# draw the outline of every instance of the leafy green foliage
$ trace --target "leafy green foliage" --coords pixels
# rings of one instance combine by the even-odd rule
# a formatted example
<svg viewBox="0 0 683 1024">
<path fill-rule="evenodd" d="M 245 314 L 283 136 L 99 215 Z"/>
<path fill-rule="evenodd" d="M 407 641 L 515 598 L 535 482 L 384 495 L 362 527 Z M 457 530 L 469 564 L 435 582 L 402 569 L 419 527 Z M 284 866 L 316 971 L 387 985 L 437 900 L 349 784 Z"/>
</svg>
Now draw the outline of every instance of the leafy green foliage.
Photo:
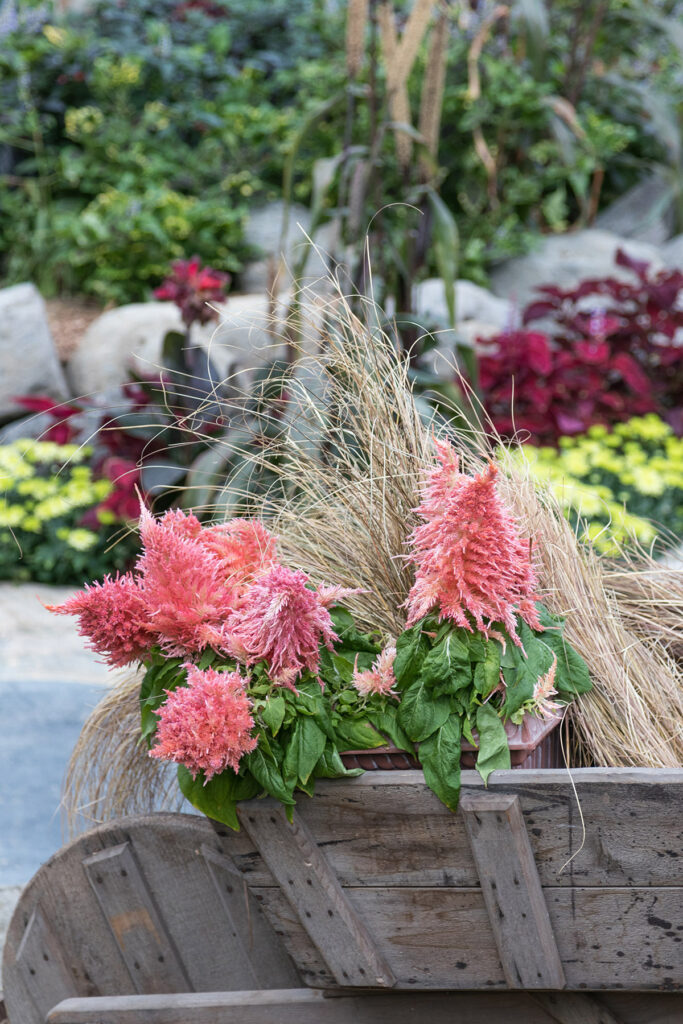
<svg viewBox="0 0 683 1024">
<path fill-rule="evenodd" d="M 358 630 L 350 613 L 340 606 L 330 611 L 339 639 L 333 652 L 321 650 L 320 679 L 304 674 L 296 692 L 270 683 L 264 662 L 252 667 L 247 684 L 255 722 L 256 749 L 242 758 L 238 774 L 229 768 L 206 783 L 201 771 L 195 780 L 183 765 L 177 773 L 182 792 L 194 806 L 216 820 L 238 829 L 237 803 L 267 793 L 291 809 L 295 804 L 297 791 L 312 796 L 318 778 L 335 778 L 359 774 L 344 767 L 341 751 L 370 749 L 390 743 L 411 754 L 417 752 L 429 787 L 453 812 L 457 809 L 460 786 L 461 743 L 464 738 L 478 748 L 477 768 L 485 782 L 492 771 L 511 767 L 504 721 L 534 712 L 534 685 L 557 658 L 557 688 L 565 702 L 591 687 L 585 663 L 562 637 L 563 622 L 539 606 L 544 628 L 536 634 L 521 619 L 517 626 L 524 643 L 523 652 L 499 628 L 500 641 L 427 617 L 398 637 L 394 669 L 400 691 L 400 702 L 390 695 L 361 695 L 352 682 L 354 664 L 372 663 L 381 649 L 371 636 Z M 167 659 L 157 651 L 150 659 L 140 692 L 143 737 L 153 746 L 158 711 L 170 689 L 187 682 L 181 659 Z M 207 649 L 198 664 L 232 672 L 236 664 Z"/>
</svg>

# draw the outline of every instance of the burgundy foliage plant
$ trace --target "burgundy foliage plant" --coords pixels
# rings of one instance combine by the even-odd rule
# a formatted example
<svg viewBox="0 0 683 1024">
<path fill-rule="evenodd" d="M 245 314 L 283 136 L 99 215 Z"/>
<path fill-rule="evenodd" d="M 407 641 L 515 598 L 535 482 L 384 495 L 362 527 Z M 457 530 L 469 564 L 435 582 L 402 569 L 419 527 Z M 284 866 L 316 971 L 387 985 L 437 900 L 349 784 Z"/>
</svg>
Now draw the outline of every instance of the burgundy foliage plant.
<svg viewBox="0 0 683 1024">
<path fill-rule="evenodd" d="M 619 249 L 615 262 L 633 273 L 635 280 L 628 283 L 613 277 L 583 281 L 571 290 L 548 285 L 538 289 L 542 296 L 523 311 L 523 327 L 480 342 L 480 383 L 487 411 L 500 435 L 528 434 L 533 442 L 551 444 L 563 435 L 582 433 L 595 423 L 610 424 L 650 412 L 658 412 L 680 436 L 683 431 L 683 271 L 675 270 L 651 274 L 647 263 L 632 259 Z M 553 323 L 550 331 L 530 329 L 535 321 L 551 319 Z"/>
<path fill-rule="evenodd" d="M 230 280 L 230 275 L 202 265 L 199 257 L 195 256 L 187 260 L 177 260 L 171 264 L 172 272 L 154 292 L 155 298 L 174 302 L 180 309 L 183 321 L 188 329 L 195 323 L 206 324 L 217 316 L 209 303 L 224 303 L 226 290 Z"/>
</svg>

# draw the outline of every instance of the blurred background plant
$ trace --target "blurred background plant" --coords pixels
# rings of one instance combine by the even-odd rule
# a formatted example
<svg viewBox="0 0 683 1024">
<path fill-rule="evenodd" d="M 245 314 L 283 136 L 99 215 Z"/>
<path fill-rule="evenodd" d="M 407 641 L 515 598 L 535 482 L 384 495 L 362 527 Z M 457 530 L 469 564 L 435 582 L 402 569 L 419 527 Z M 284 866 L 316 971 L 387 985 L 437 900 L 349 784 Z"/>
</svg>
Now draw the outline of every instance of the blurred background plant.
<svg viewBox="0 0 683 1024">
<path fill-rule="evenodd" d="M 92 453 L 89 447 L 27 439 L 0 446 L 0 579 L 82 585 L 93 578 L 93 573 L 104 574 L 127 568 L 137 551 L 136 535 L 128 532 L 126 520 L 111 501 L 116 485 L 105 476 L 96 477 L 89 463 Z"/>
<path fill-rule="evenodd" d="M 665 541 L 683 535 L 683 439 L 675 437 L 669 425 L 653 414 L 616 424 L 612 430 L 602 425 L 594 425 L 584 434 L 560 439 L 559 448 L 525 445 L 512 450 L 512 460 L 519 468 L 528 468 L 535 480 L 551 488 L 579 535 L 591 540 L 596 549 L 608 555 L 619 555 L 623 547 L 636 539 L 641 546 L 649 548 L 659 533 Z"/>
<path fill-rule="evenodd" d="M 669 422 L 679 436 L 683 433 L 683 352 L 679 338 L 683 329 L 683 274 L 680 270 L 651 273 L 647 263 L 633 260 L 619 250 L 615 263 L 633 273 L 633 282 L 613 277 L 581 281 L 575 288 L 564 290 L 552 285 L 541 287 L 539 298 L 528 305 L 522 316 L 523 326 L 479 343 L 480 384 L 485 408 L 499 434 L 508 437 L 515 436 L 538 443 L 555 444 L 565 435 L 578 434 L 594 424 L 608 425 L 642 413 L 657 412 Z M 530 330 L 527 326 L 541 319 L 545 330 Z"/>
<path fill-rule="evenodd" d="M 81 13 L 21 5 L 6 23 L 0 55 L 0 179 L 2 275 L 9 282 L 33 277 L 45 293 L 83 293 L 116 303 L 145 298 L 170 261 L 193 251 L 235 279 L 249 254 L 243 230 L 251 205 L 283 195 L 314 204 L 315 218 L 343 217 L 342 243 L 358 248 L 369 227 L 374 253 L 387 254 L 375 284 L 397 295 L 397 312 L 409 311 L 406 281 L 422 272 L 449 271 L 457 245 L 458 274 L 483 282 L 492 263 L 526 249 L 538 235 L 592 222 L 599 208 L 655 168 L 670 185 L 661 203 L 677 210 L 681 230 L 681 27 L 676 0 L 513 1 L 509 4 L 362 0 L 345 4 L 321 0 L 244 0 L 189 4 L 170 0 L 97 1 Z M 346 56 L 338 43 L 347 31 Z"/>
</svg>

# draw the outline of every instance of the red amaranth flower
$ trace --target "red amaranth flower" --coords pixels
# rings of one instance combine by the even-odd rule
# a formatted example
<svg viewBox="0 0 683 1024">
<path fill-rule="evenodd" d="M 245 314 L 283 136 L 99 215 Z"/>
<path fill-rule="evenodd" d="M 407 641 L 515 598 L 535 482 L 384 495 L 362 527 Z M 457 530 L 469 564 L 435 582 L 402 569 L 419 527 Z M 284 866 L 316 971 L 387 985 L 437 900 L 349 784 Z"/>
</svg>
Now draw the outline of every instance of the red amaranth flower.
<svg viewBox="0 0 683 1024">
<path fill-rule="evenodd" d="M 216 318 L 216 313 L 207 303 L 221 303 L 225 301 L 225 292 L 230 280 L 229 274 L 215 270 L 208 266 L 202 267 L 200 258 L 196 256 L 188 260 L 178 260 L 171 264 L 172 272 L 154 292 L 155 297 L 162 300 L 169 300 L 175 303 L 181 311 L 183 321 L 188 328 L 195 322 L 205 324 Z"/>
<path fill-rule="evenodd" d="M 210 645 L 220 646 L 225 622 L 234 607 L 235 593 L 227 583 L 219 559 L 203 546 L 195 532 L 198 520 L 175 509 L 156 522 L 143 505 L 140 518 L 140 531 L 144 552 L 138 560 L 137 569 L 141 577 L 141 585 L 151 624 L 158 635 L 161 645 L 168 654 L 177 655 L 200 650 Z"/>
<path fill-rule="evenodd" d="M 407 601 L 409 627 L 436 608 L 441 620 L 449 619 L 459 626 L 472 630 L 471 618 L 479 630 L 489 636 L 493 622 L 503 622 L 515 644 L 521 645 L 516 629 L 515 615 L 519 614 L 532 628 L 541 629 L 535 607 L 537 580 L 531 560 L 529 544 L 519 536 L 516 523 L 500 501 L 495 488 L 496 468 L 492 463 L 476 478 L 457 472 L 450 444 L 437 447 L 440 466 L 433 470 L 422 493 L 422 503 L 416 511 L 426 520 L 411 535 L 412 559 L 417 566 L 415 580 Z"/>
<path fill-rule="evenodd" d="M 354 686 L 362 696 L 368 696 L 372 694 L 395 695 L 394 688 L 396 681 L 393 669 L 393 664 L 396 653 L 396 649 L 393 645 L 385 648 L 378 656 L 371 670 L 359 672 L 355 666 L 352 681 Z"/>
<path fill-rule="evenodd" d="M 212 669 L 200 670 L 195 666 L 187 665 L 188 685 L 170 692 L 166 701 L 158 711 L 157 745 L 150 751 L 149 756 L 185 765 L 195 779 L 200 770 L 204 772 L 206 783 L 215 775 L 229 768 L 237 773 L 241 757 L 255 749 L 258 741 L 251 735 L 254 723 L 244 681 L 238 672 L 220 673 Z"/>
<path fill-rule="evenodd" d="M 294 680 L 306 669 L 315 674 L 319 669 L 319 648 L 322 641 L 330 650 L 337 637 L 333 630 L 331 618 L 317 592 L 308 588 L 309 576 L 277 564 L 247 589 L 240 606 L 229 619 L 227 629 L 234 650 L 238 644 L 245 653 L 248 665 L 261 660 L 266 661 L 271 679 L 294 690 Z"/>
<path fill-rule="evenodd" d="M 78 617 L 80 635 L 88 638 L 90 648 L 102 655 L 111 666 L 122 666 L 144 658 L 154 640 L 143 595 L 134 577 L 129 573 L 114 579 L 106 575 L 102 583 L 96 583 L 75 594 L 60 605 L 46 605 L 47 609 L 58 614 L 70 614 Z"/>
</svg>

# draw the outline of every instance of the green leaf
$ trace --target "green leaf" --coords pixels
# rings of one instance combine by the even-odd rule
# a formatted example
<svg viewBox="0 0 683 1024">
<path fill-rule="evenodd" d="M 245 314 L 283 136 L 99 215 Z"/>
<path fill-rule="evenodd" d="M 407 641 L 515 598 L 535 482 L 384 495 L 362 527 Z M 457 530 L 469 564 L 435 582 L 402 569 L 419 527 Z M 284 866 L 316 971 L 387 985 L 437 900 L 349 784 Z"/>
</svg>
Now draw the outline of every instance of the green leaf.
<svg viewBox="0 0 683 1024">
<path fill-rule="evenodd" d="M 286 805 L 294 806 L 295 802 L 293 798 L 291 788 L 286 785 L 275 757 L 271 754 L 267 754 L 262 747 L 261 740 L 259 740 L 259 746 L 244 759 L 245 766 L 251 773 L 260 785 L 267 793 Z"/>
<path fill-rule="evenodd" d="M 297 721 L 286 752 L 283 768 L 285 781 L 296 785 L 297 780 L 306 785 L 312 772 L 320 758 L 326 746 L 326 736 L 318 727 L 313 719 L 309 717 L 300 717 Z"/>
<path fill-rule="evenodd" d="M 532 699 L 536 678 L 527 671 L 526 665 L 523 663 L 514 668 L 503 668 L 503 674 L 506 687 L 505 696 L 503 707 L 505 717 L 510 717 L 528 700 Z"/>
<path fill-rule="evenodd" d="M 543 633 L 539 643 L 557 656 L 557 665 L 555 681 L 555 687 L 559 694 L 572 696 L 588 692 L 592 687 L 588 666 L 582 657 L 559 633 L 548 630 Z"/>
<path fill-rule="evenodd" d="M 427 784 L 442 802 L 454 813 L 457 809 L 460 792 L 461 726 L 459 715 L 451 714 L 436 732 L 419 746 L 419 757 Z"/>
<path fill-rule="evenodd" d="M 393 665 L 394 674 L 400 689 L 408 687 L 417 677 L 423 661 L 429 650 L 428 640 L 422 633 L 422 622 L 418 622 L 408 630 L 404 631 L 397 639 L 396 648 L 396 654 Z"/>
<path fill-rule="evenodd" d="M 419 680 L 404 692 L 399 706 L 398 715 L 399 723 L 411 740 L 415 742 L 420 742 L 425 740 L 445 722 L 451 711 L 451 704 L 448 696 L 442 696 L 435 698 L 431 696 L 424 682 Z"/>
<path fill-rule="evenodd" d="M 478 707 L 476 717 L 477 729 L 479 736 L 479 750 L 476 766 L 485 784 L 492 770 L 510 769 L 511 765 L 509 748 L 503 723 L 495 709 L 489 704 L 485 704 Z"/>
<path fill-rule="evenodd" d="M 393 745 L 412 754 L 414 753 L 414 745 L 410 740 L 406 733 L 399 723 L 398 718 L 398 705 L 392 705 L 385 710 L 381 711 L 368 710 L 368 716 L 377 730 L 389 738 Z"/>
<path fill-rule="evenodd" d="M 500 681 L 500 668 L 501 648 L 497 641 L 492 640 L 487 644 L 485 660 L 476 664 L 474 676 L 474 688 L 483 700 L 493 691 Z"/>
<path fill-rule="evenodd" d="M 344 718 L 336 725 L 337 741 L 337 748 L 341 750 L 364 749 L 370 749 L 385 745 L 384 737 L 380 735 L 369 720 L 365 718 Z"/>
<path fill-rule="evenodd" d="M 280 695 L 269 697 L 261 713 L 263 720 L 273 735 L 277 735 L 285 716 L 286 706 L 284 698 Z"/>
<path fill-rule="evenodd" d="M 422 663 L 419 678 L 430 690 L 435 698 L 444 694 L 453 694 L 470 685 L 472 678 L 471 664 L 467 647 L 450 632 L 430 650 Z"/>
<path fill-rule="evenodd" d="M 359 768 L 355 769 L 347 769 L 343 763 L 339 753 L 333 745 L 328 743 L 316 766 L 313 773 L 316 778 L 327 778 L 354 777 L 363 774 L 363 770 Z"/>
<path fill-rule="evenodd" d="M 157 711 L 165 702 L 167 698 L 167 691 L 172 691 L 179 685 L 184 685 L 186 681 L 186 671 L 182 669 L 180 660 L 176 659 L 151 666 L 146 672 L 142 682 L 140 692 L 141 734 L 144 739 L 150 741 L 156 731 L 158 723 Z"/>
<path fill-rule="evenodd" d="M 211 818 L 224 824 L 237 831 L 240 827 L 236 812 L 236 803 L 240 800 L 253 798 L 258 792 L 260 787 L 251 777 L 239 777 L 229 769 L 213 777 L 205 783 L 204 774 L 200 771 L 195 780 L 185 765 L 179 765 L 177 775 L 180 788 L 187 800 L 196 808 Z"/>
</svg>

